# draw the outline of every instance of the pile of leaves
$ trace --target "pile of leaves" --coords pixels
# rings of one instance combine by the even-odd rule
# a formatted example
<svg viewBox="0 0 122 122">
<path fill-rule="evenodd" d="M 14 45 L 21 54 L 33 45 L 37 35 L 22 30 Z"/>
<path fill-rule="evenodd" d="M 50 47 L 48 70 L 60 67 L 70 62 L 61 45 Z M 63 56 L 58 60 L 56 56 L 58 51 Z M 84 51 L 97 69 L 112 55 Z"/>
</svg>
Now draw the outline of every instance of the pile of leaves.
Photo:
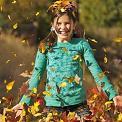
<svg viewBox="0 0 122 122">
<path fill-rule="evenodd" d="M 16 116 L 16 112 L 13 110 L 11 105 L 12 101 L 11 99 L 3 97 L 1 100 L 0 113 L 0 122 L 31 122 L 29 121 L 40 122 L 80 122 L 81 119 L 83 119 L 83 116 L 79 116 L 74 112 L 69 112 L 67 115 L 66 112 L 59 112 L 55 109 L 47 110 L 44 108 L 44 101 L 41 95 L 39 94 L 31 94 L 31 96 L 33 100 L 34 101 L 32 105 L 28 106 L 25 104 L 23 104 L 24 110 L 23 108 L 21 116 L 17 117 Z M 93 88 L 88 90 L 88 104 L 92 113 L 93 114 L 84 117 L 85 120 L 96 122 L 97 121 L 117 122 L 121 122 L 122 120 L 122 113 L 115 110 L 117 109 L 114 108 L 113 101 L 107 101 L 105 94 L 101 92 L 99 92 L 97 88 Z"/>
</svg>

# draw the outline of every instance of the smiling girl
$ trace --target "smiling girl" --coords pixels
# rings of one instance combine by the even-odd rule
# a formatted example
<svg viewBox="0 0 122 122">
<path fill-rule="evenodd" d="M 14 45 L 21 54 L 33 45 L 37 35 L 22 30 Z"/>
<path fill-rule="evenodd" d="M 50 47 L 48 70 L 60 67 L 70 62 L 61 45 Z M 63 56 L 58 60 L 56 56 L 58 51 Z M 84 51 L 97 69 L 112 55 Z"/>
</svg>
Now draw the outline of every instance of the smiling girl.
<svg viewBox="0 0 122 122">
<path fill-rule="evenodd" d="M 49 7 L 48 11 L 50 14 L 52 18 L 51 26 L 51 31 L 47 37 L 43 40 L 40 43 L 37 53 L 33 73 L 30 80 L 29 81 L 29 90 L 33 91 L 34 88 L 37 88 L 40 82 L 42 77 L 45 70 L 46 68 L 47 75 L 45 91 L 51 94 L 49 95 L 45 95 L 44 97 L 46 104 L 46 108 L 49 109 L 55 108 L 59 111 L 75 111 L 76 113 L 80 112 L 81 108 L 83 108 L 85 114 L 90 114 L 89 108 L 88 108 L 86 100 L 86 92 L 84 87 L 82 83 L 83 79 L 83 71 L 82 66 L 83 60 L 89 69 L 95 80 L 98 86 L 102 86 L 103 91 L 108 95 L 109 100 L 114 100 L 115 105 L 119 104 L 117 100 L 119 97 L 113 87 L 110 83 L 106 76 L 104 75 L 100 78 L 99 74 L 103 73 L 100 67 L 94 57 L 94 55 L 92 49 L 89 44 L 87 40 L 81 37 L 79 33 L 77 19 L 78 21 L 77 7 L 76 3 L 69 0 L 59 0 L 54 3 Z M 22 98 L 19 104 L 16 105 L 13 109 L 17 112 L 17 116 L 21 114 L 21 110 L 18 109 L 23 109 L 23 107 L 20 103 L 26 103 L 28 105 L 30 105 L 31 101 L 31 97 L 24 95 Z"/>
</svg>

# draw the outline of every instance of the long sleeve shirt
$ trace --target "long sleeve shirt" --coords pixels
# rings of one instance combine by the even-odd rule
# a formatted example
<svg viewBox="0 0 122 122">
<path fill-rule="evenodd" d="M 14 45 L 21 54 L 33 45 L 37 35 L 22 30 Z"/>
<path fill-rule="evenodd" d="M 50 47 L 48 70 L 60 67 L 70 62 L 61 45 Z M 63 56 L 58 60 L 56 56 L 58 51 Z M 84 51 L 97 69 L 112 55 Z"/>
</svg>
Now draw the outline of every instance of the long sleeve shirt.
<svg viewBox="0 0 122 122">
<path fill-rule="evenodd" d="M 46 106 L 66 106 L 78 104 L 82 102 L 86 101 L 86 91 L 84 87 L 82 82 L 83 80 L 83 71 L 82 64 L 84 59 L 85 63 L 90 71 L 95 81 L 98 86 L 102 86 L 103 91 L 108 95 L 109 100 L 113 100 L 111 99 L 117 95 L 117 94 L 112 85 L 104 74 L 94 57 L 93 51 L 88 42 L 86 39 L 78 38 L 72 38 L 72 40 L 65 42 L 67 43 L 61 42 L 56 42 L 47 53 L 42 53 L 39 49 L 37 52 L 34 69 L 33 72 L 32 76 L 29 82 L 29 89 L 32 90 L 33 88 L 37 88 L 45 69 L 46 69 L 47 73 L 47 76 L 45 90 L 45 91 L 50 94 L 44 96 L 44 98 L 46 102 Z M 30 103 L 30 98 L 25 95 L 21 98 L 21 102 L 24 102 L 29 105 Z"/>
</svg>

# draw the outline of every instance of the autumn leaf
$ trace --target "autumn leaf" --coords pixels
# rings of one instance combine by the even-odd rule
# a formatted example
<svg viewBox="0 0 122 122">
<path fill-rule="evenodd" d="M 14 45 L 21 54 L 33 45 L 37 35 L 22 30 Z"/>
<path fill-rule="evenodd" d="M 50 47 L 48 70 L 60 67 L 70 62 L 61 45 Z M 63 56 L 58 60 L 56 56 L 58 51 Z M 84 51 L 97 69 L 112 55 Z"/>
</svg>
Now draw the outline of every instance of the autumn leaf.
<svg viewBox="0 0 122 122">
<path fill-rule="evenodd" d="M 26 77 L 30 78 L 31 76 L 27 70 L 26 70 L 23 72 L 18 76 Z"/>
<path fill-rule="evenodd" d="M 121 112 L 118 116 L 117 120 L 120 122 L 122 121 L 122 114 Z"/>
<path fill-rule="evenodd" d="M 67 83 L 66 82 L 62 82 L 59 86 L 60 87 L 66 87 L 67 85 Z"/>
<path fill-rule="evenodd" d="M 43 94 L 47 96 L 51 96 L 52 94 L 48 91 L 43 91 Z"/>
<path fill-rule="evenodd" d="M 27 82 L 25 84 L 24 82 L 20 88 L 20 93 L 23 94 L 27 92 L 29 86 Z"/>
<path fill-rule="evenodd" d="M 74 81 L 74 77 L 68 77 L 70 78 L 66 78 L 70 84 L 71 83 Z"/>
<path fill-rule="evenodd" d="M 32 91 L 33 93 L 37 93 L 37 88 L 33 88 Z"/>
<path fill-rule="evenodd" d="M 76 73 L 74 81 L 78 84 L 80 83 L 80 79 L 81 79 Z"/>
<path fill-rule="evenodd" d="M 45 53 L 46 49 L 46 44 L 41 42 L 39 46 L 39 51 L 40 49 L 41 53 Z"/>
<path fill-rule="evenodd" d="M 107 63 L 108 61 L 107 57 L 105 55 L 104 59 L 104 63 Z"/>
<path fill-rule="evenodd" d="M 122 38 L 120 37 L 116 38 L 114 38 L 113 41 L 117 43 L 122 43 Z"/>
<path fill-rule="evenodd" d="M 12 1 L 12 4 L 15 4 L 16 2 L 16 0 Z"/>
<path fill-rule="evenodd" d="M 36 12 L 35 16 L 36 15 L 37 17 L 40 13 L 41 12 Z"/>
<path fill-rule="evenodd" d="M 13 29 L 17 29 L 18 28 L 18 24 L 16 22 L 13 26 Z"/>
<path fill-rule="evenodd" d="M 15 82 L 16 81 L 12 81 L 6 85 L 7 92 L 11 90 L 12 89 Z"/>
<path fill-rule="evenodd" d="M 6 63 L 7 64 L 12 60 L 7 60 Z"/>
<path fill-rule="evenodd" d="M 79 55 L 75 55 L 73 58 L 73 60 L 77 60 L 79 57 Z"/>
</svg>

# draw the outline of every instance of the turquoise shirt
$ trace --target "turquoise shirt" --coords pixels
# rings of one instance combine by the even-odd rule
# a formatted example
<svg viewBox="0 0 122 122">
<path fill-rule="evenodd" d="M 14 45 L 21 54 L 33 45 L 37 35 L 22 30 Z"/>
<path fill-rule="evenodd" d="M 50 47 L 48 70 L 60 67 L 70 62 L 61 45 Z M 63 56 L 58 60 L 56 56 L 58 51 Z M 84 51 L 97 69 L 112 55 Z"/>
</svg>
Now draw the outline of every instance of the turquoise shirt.
<svg viewBox="0 0 122 122">
<path fill-rule="evenodd" d="M 103 73 L 100 67 L 96 61 L 92 50 L 87 40 L 80 38 L 74 38 L 66 43 L 62 42 L 56 42 L 54 46 L 49 50 L 48 49 L 47 53 L 43 53 L 38 49 L 36 57 L 35 64 L 31 78 L 29 81 L 29 89 L 32 90 L 33 88 L 37 88 L 40 82 L 45 69 L 46 69 L 47 73 L 47 77 L 46 82 L 45 91 L 51 95 L 45 95 L 44 98 L 46 102 L 46 106 L 66 106 L 73 105 L 86 101 L 86 92 L 84 87 L 82 83 L 83 79 L 83 70 L 82 66 L 83 60 L 84 60 L 98 86 L 102 86 L 103 91 L 108 95 L 110 101 L 111 99 L 117 95 L 117 94 L 113 87 L 110 83 L 107 78 Z M 24 102 L 29 105 L 30 103 L 30 98 L 25 95 L 24 95 L 21 100 L 20 102 Z"/>
</svg>

